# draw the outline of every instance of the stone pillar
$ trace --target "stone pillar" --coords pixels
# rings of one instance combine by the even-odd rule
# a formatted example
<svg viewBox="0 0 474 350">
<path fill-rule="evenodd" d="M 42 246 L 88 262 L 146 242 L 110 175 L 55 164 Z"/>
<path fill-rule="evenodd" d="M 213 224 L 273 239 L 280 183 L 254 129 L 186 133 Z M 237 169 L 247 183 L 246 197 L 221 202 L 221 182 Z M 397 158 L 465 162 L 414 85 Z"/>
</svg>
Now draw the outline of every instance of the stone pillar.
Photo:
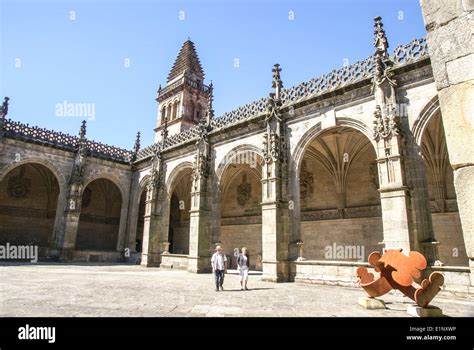
<svg viewBox="0 0 474 350">
<path fill-rule="evenodd" d="M 189 242 L 188 272 L 198 273 L 209 272 L 211 271 L 210 259 L 211 245 L 211 214 L 208 203 L 209 201 L 209 196 L 207 192 L 204 188 L 203 184 L 200 180 L 198 187 L 194 189 L 191 195 L 190 225 Z"/>
<path fill-rule="evenodd" d="M 161 215 L 160 211 L 161 207 L 158 202 L 158 190 L 153 185 L 149 184 L 146 190 L 145 212 L 144 219 L 144 226 L 142 248 L 141 265 L 149 267 L 152 266 L 158 266 L 160 262 L 160 252 L 159 248 Z"/>
<path fill-rule="evenodd" d="M 66 203 L 64 210 L 64 234 L 62 238 L 62 247 L 61 260 L 68 260 L 72 259 L 76 241 L 81 209 L 84 186 L 84 174 L 86 162 L 87 149 L 85 145 L 86 125 L 86 121 L 83 121 L 79 133 L 79 142 L 68 186 L 68 193 Z"/>
<path fill-rule="evenodd" d="M 400 137 L 396 136 L 388 140 L 379 140 L 377 143 L 377 159 L 379 178 L 382 214 L 384 243 L 386 249 L 403 249 L 404 254 L 409 252 L 414 243 L 410 233 L 412 226 L 410 214 L 410 204 L 409 191 L 405 184 L 402 161 L 399 147 L 400 145 Z"/>
<path fill-rule="evenodd" d="M 445 133 L 450 162 L 454 172 L 454 182 L 465 244 L 471 270 L 471 286 L 474 286 L 474 153 L 474 42 L 472 33 L 474 10 L 474 2 L 470 0 L 445 1 L 427 0 L 420 0 L 427 33 L 427 42 L 429 49 L 432 68 L 438 92 L 439 101 Z"/>
<path fill-rule="evenodd" d="M 263 146 L 264 162 L 262 170 L 262 260 L 263 280 L 275 282 L 283 282 L 288 280 L 289 274 L 289 226 L 288 203 L 288 155 L 286 133 L 286 129 L 282 122 L 281 114 L 279 110 L 281 106 L 280 91 L 283 86 L 280 76 L 280 69 L 277 63 L 273 70 L 273 86 L 276 92 L 271 94 L 268 100 L 268 115 L 266 119 L 266 125 L 267 129 L 264 135 Z"/>
<path fill-rule="evenodd" d="M 82 200 L 82 190 L 81 195 L 77 196 L 69 196 L 66 203 L 65 216 L 64 220 L 65 222 L 64 229 L 64 233 L 62 241 L 62 247 L 61 260 L 68 260 L 72 259 L 76 241 L 80 215 L 80 208 Z"/>
<path fill-rule="evenodd" d="M 211 271 L 210 259 L 211 249 L 211 238 L 212 234 L 211 229 L 211 216 L 210 203 L 212 199 L 212 195 L 210 190 L 212 181 L 211 174 L 211 146 L 209 140 L 208 133 L 211 127 L 211 120 L 213 116 L 212 101 L 213 103 L 212 87 L 211 83 L 208 104 L 207 117 L 201 119 L 199 125 L 199 137 L 196 146 L 197 151 L 193 168 L 192 179 L 190 221 L 188 267 L 189 272 L 199 273 Z"/>
<path fill-rule="evenodd" d="M 168 226 L 164 227 L 163 222 L 163 210 L 165 201 L 164 176 L 164 170 L 162 156 L 160 150 L 156 150 L 152 162 L 152 168 L 150 178 L 146 188 L 146 195 L 142 252 L 141 265 L 149 267 L 154 266 L 158 266 L 161 262 L 161 254 L 167 250 L 166 242 L 163 240 L 167 235 Z"/>
<path fill-rule="evenodd" d="M 211 184 L 211 188 L 215 190 L 211 194 L 211 222 L 211 244 L 214 248 L 221 240 L 221 199 L 220 186 L 218 178 L 214 171 L 211 170 L 210 178 Z M 215 155 L 214 150 L 211 154 L 211 159 L 215 159 Z"/>
<path fill-rule="evenodd" d="M 53 239 L 51 243 L 51 248 L 48 254 L 50 258 L 55 259 L 59 259 L 61 255 L 62 246 L 63 246 L 65 227 L 65 221 L 66 219 L 65 212 L 67 208 L 68 192 L 68 188 L 64 185 L 60 185 L 60 191 L 56 208 L 56 212 L 54 225 L 53 232 Z"/>
<path fill-rule="evenodd" d="M 284 282 L 288 280 L 289 269 L 288 262 L 289 239 L 288 228 L 288 207 L 282 202 L 278 201 L 262 202 L 262 266 L 263 274 L 262 279 L 267 281 L 276 282 Z"/>
<path fill-rule="evenodd" d="M 411 213 L 409 189 L 406 185 L 406 180 L 404 170 L 404 161 L 402 151 L 402 140 L 396 95 L 396 82 L 391 71 L 393 63 L 390 59 L 388 52 L 389 44 L 383 28 L 381 17 L 375 17 L 374 22 L 374 45 L 375 49 L 374 60 L 373 89 L 376 107 L 374 112 L 373 127 L 373 137 L 376 143 L 376 149 L 379 180 L 385 249 L 402 249 L 406 255 L 414 245 L 416 241 L 412 234 L 413 228 Z"/>
<path fill-rule="evenodd" d="M 167 222 L 164 218 L 164 214 L 165 203 L 167 202 L 165 184 L 165 168 L 163 156 L 163 151 L 166 144 L 168 133 L 168 123 L 167 118 L 164 118 L 161 133 L 161 143 L 154 145 L 150 178 L 146 188 L 146 195 L 143 240 L 141 266 L 159 266 L 161 262 L 161 253 L 168 253 L 169 242 L 168 241 L 168 233 L 169 225 L 162 222 Z M 139 142 L 136 142 L 135 149 L 139 149 Z"/>
</svg>

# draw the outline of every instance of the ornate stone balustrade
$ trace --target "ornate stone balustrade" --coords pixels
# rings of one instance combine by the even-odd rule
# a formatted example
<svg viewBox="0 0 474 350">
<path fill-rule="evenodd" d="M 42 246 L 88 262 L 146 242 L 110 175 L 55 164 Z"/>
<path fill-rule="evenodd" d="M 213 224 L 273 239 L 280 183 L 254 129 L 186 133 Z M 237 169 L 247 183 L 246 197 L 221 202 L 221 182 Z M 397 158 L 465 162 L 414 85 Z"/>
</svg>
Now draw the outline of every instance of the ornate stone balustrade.
<svg viewBox="0 0 474 350">
<path fill-rule="evenodd" d="M 80 141 L 80 138 L 75 136 L 29 125 L 7 119 L 4 123 L 4 136 L 10 138 L 43 144 L 53 147 L 71 151 L 75 151 L 79 145 Z M 83 142 L 88 151 L 91 156 L 103 159 L 124 163 L 128 163 L 131 156 L 131 151 L 119 148 L 101 143 L 85 139 Z"/>
<path fill-rule="evenodd" d="M 425 38 L 421 38 L 419 39 L 414 39 L 409 43 L 405 45 L 400 45 L 394 49 L 394 54 L 392 59 L 396 67 L 403 64 L 415 62 L 425 58 L 429 57 L 427 44 Z"/>
</svg>

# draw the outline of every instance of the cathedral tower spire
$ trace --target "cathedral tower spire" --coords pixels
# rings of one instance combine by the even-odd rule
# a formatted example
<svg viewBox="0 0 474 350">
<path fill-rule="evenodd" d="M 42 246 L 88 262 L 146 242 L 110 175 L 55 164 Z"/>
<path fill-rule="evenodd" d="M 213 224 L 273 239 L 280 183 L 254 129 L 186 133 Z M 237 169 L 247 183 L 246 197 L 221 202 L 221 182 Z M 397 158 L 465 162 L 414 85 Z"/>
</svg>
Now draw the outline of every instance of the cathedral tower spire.
<svg viewBox="0 0 474 350">
<path fill-rule="evenodd" d="M 183 131 L 199 123 L 200 118 L 207 115 L 207 107 L 209 102 L 210 90 L 208 86 L 204 84 L 204 71 L 202 67 L 193 42 L 188 39 L 183 44 L 167 78 L 167 86 L 159 88 L 156 100 L 159 104 L 158 109 L 157 127 L 155 130 L 155 142 L 161 141 L 161 130 L 166 119 L 167 125 L 170 136 Z"/>
</svg>

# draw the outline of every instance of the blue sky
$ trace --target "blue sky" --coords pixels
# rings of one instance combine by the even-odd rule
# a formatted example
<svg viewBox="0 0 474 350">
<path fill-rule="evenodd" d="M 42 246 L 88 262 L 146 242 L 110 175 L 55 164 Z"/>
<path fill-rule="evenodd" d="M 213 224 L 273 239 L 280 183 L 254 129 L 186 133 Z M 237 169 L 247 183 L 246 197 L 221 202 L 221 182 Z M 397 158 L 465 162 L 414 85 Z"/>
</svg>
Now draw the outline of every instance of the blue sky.
<svg viewBox="0 0 474 350">
<path fill-rule="evenodd" d="M 77 135 L 82 116 L 57 116 L 57 105 L 65 103 L 86 103 L 95 108 L 95 119 L 88 122 L 88 138 L 130 149 L 137 131 L 142 131 L 142 147 L 152 143 L 156 117 L 157 104 L 154 99 L 159 84 L 165 85 L 167 76 L 183 42 L 189 37 L 195 44 L 206 75 L 206 82 L 213 81 L 215 96 L 214 108 L 217 116 L 236 107 L 267 95 L 271 88 L 271 68 L 274 63 L 281 63 L 284 86 L 288 87 L 326 73 L 343 65 L 346 58 L 349 64 L 372 54 L 373 17 L 381 14 L 392 51 L 397 45 L 425 35 L 419 2 L 412 0 L 304 0 L 244 0 L 162 1 L 140 0 L 86 0 L 80 1 L 0 0 L 0 51 L 0 96 L 11 97 L 9 117 L 23 122 Z"/>
</svg>

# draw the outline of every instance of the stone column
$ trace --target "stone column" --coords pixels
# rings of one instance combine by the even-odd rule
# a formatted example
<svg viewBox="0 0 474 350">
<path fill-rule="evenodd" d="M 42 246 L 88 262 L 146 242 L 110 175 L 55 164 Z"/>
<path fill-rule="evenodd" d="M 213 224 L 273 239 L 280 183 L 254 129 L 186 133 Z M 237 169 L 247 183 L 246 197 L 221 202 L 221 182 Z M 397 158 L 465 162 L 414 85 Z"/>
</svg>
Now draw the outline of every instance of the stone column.
<svg viewBox="0 0 474 350">
<path fill-rule="evenodd" d="M 402 159 L 400 152 L 400 136 L 395 136 L 388 140 L 381 140 L 377 142 L 377 159 L 379 178 L 382 214 L 384 243 L 386 249 L 403 249 L 403 253 L 408 253 L 414 244 L 413 238 L 410 233 L 412 229 L 412 223 L 410 215 L 410 205 L 409 190 L 405 183 L 403 170 Z"/>
<path fill-rule="evenodd" d="M 76 241 L 80 215 L 80 208 L 82 199 L 82 195 L 78 196 L 69 196 L 66 204 L 65 215 L 65 219 L 64 233 L 62 243 L 62 247 L 61 260 L 68 260 L 72 259 Z"/>
<path fill-rule="evenodd" d="M 445 1 L 427 0 L 420 0 L 427 33 L 427 43 L 429 48 L 431 63 L 438 93 L 450 162 L 454 172 L 454 182 L 463 234 L 471 272 L 471 286 L 474 286 L 474 153 L 474 42 L 473 37 L 474 17 L 474 2 L 470 0 Z"/>
<path fill-rule="evenodd" d="M 68 193 L 68 188 L 64 185 L 60 185 L 60 191 L 56 208 L 56 212 L 54 225 L 53 232 L 53 239 L 51 243 L 51 248 L 48 254 L 50 258 L 54 259 L 58 259 L 61 255 L 61 251 L 63 244 L 65 228 L 65 211 L 67 207 Z"/>
<path fill-rule="evenodd" d="M 142 247 L 141 266 L 157 266 L 160 261 L 159 251 L 156 249 L 159 241 L 159 229 L 161 216 L 159 212 L 159 206 L 157 202 L 157 189 L 150 185 L 148 185 L 146 191 L 145 213 L 144 218 L 144 226 Z"/>
<path fill-rule="evenodd" d="M 404 171 L 404 159 L 402 149 L 402 140 L 396 95 L 396 82 L 390 69 L 393 64 L 389 57 L 388 50 L 388 43 L 381 18 L 375 17 L 374 45 L 375 49 L 374 62 L 373 89 L 376 107 L 374 112 L 373 129 L 373 137 L 376 143 L 376 150 L 380 190 L 385 249 L 402 249 L 406 255 L 416 244 L 417 239 L 413 234 L 413 223 L 411 209 L 411 202 Z"/>
<path fill-rule="evenodd" d="M 262 258 L 263 280 L 278 282 L 288 281 L 289 271 L 289 226 L 288 203 L 288 162 L 286 130 L 279 110 L 281 106 L 280 91 L 283 86 L 280 76 L 280 69 L 277 63 L 273 70 L 273 86 L 276 92 L 271 94 L 268 100 L 268 115 L 266 119 L 266 129 L 263 142 L 264 163 L 262 169 Z"/>
<path fill-rule="evenodd" d="M 197 151 L 193 168 L 192 179 L 190 221 L 188 267 L 189 272 L 199 273 L 211 271 L 210 259 L 211 247 L 211 216 L 210 203 L 212 199 L 212 195 L 210 190 L 212 181 L 211 174 L 211 146 L 209 140 L 208 133 L 211 127 L 211 120 L 213 116 L 212 101 L 213 103 L 212 87 L 211 83 L 208 104 L 207 117 L 201 119 L 199 125 L 199 137 L 196 146 Z"/>
<path fill-rule="evenodd" d="M 189 242 L 188 271 L 196 273 L 210 272 L 211 268 L 210 262 L 211 242 L 211 212 L 209 209 L 209 195 L 206 189 L 206 179 L 201 180 L 197 179 L 193 179 L 193 191 L 191 195 L 190 226 Z"/>
<path fill-rule="evenodd" d="M 164 178 L 164 170 L 162 156 L 160 150 L 156 150 L 152 162 L 151 176 L 146 188 L 146 194 L 142 251 L 141 266 L 158 266 L 161 262 L 161 254 L 167 250 L 167 246 L 163 240 L 167 235 L 168 226 L 164 227 L 163 222 L 163 210 L 165 199 L 165 192 L 163 180 Z"/>
<path fill-rule="evenodd" d="M 211 220 L 211 244 L 214 248 L 221 240 L 221 195 L 219 187 L 220 185 L 217 176 L 213 170 L 211 170 L 210 178 L 211 184 L 211 188 L 215 190 L 211 194 Z M 215 155 L 214 150 L 211 154 L 211 159 L 215 159 Z M 213 167 L 210 168 L 213 169 Z"/>
<path fill-rule="evenodd" d="M 83 121 L 79 133 L 79 142 L 68 186 L 68 193 L 66 203 L 64 210 L 64 233 L 62 239 L 62 247 L 61 260 L 68 260 L 72 259 L 76 241 L 81 209 L 84 186 L 84 174 L 86 163 L 87 148 L 85 147 L 86 121 Z"/>
</svg>

